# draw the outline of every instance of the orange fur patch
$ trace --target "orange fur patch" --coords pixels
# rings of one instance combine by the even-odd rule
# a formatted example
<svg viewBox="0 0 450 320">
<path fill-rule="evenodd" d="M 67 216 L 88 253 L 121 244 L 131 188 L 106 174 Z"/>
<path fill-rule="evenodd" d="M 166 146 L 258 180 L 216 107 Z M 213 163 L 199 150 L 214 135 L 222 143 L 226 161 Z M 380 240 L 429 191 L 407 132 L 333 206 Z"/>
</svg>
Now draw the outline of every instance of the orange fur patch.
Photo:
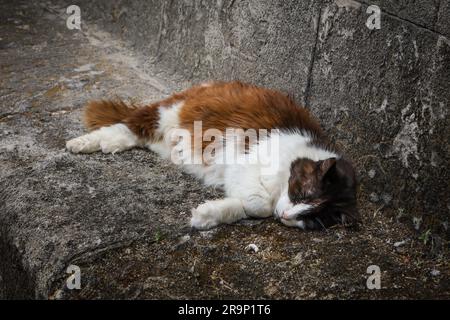
<svg viewBox="0 0 450 320">
<path fill-rule="evenodd" d="M 322 136 L 323 132 L 318 122 L 311 117 L 308 110 L 299 106 L 290 98 L 280 92 L 238 82 L 231 82 L 227 83 L 216 83 L 206 87 L 196 87 L 185 92 L 184 104 L 180 112 L 180 127 L 191 129 L 194 121 L 202 120 L 203 130 L 216 129 L 225 132 L 226 128 L 257 129 L 304 129 L 317 136 Z"/>
<path fill-rule="evenodd" d="M 84 123 L 86 127 L 90 130 L 94 130 L 105 126 L 109 126 L 121 122 L 136 111 L 136 107 L 132 106 L 127 106 L 124 102 L 120 100 L 116 101 L 109 101 L 102 100 L 98 101 L 93 101 L 89 102 L 85 108 L 84 115 Z"/>
<path fill-rule="evenodd" d="M 198 87 L 194 87 L 182 92 L 173 94 L 173 95 L 165 99 L 147 106 L 145 106 L 136 110 L 123 120 L 134 134 L 141 138 L 153 139 L 153 140 L 162 138 L 160 137 L 155 137 L 154 132 L 157 128 L 160 115 L 159 114 L 159 107 L 169 107 L 178 102 L 192 98 L 198 95 L 206 89 L 198 85 Z"/>
<path fill-rule="evenodd" d="M 225 134 L 227 128 L 237 128 L 245 130 L 252 129 L 264 129 L 305 130 L 312 134 L 316 142 L 325 141 L 323 132 L 318 122 L 310 115 L 308 110 L 297 105 L 291 98 L 280 92 L 235 81 L 236 82 L 213 82 L 205 86 L 195 86 L 179 93 L 174 94 L 168 98 L 144 107 L 138 108 L 134 106 L 128 106 L 121 101 L 116 102 L 110 101 L 94 101 L 88 104 L 85 113 L 85 124 L 91 130 L 121 122 L 125 123 L 140 138 L 154 139 L 154 132 L 157 127 L 159 119 L 159 107 L 168 107 L 180 101 L 184 102 L 179 115 L 180 127 L 193 132 L 194 121 L 202 121 L 202 128 L 203 132 L 209 129 L 216 129 Z M 204 141 L 203 148 L 211 142 Z"/>
<path fill-rule="evenodd" d="M 154 132 L 158 125 L 159 117 L 159 111 L 160 103 L 155 103 L 148 106 L 143 107 L 138 109 L 125 119 L 124 122 L 134 134 L 141 138 L 154 139 Z"/>
<path fill-rule="evenodd" d="M 323 132 L 318 122 L 310 115 L 308 110 L 299 106 L 289 97 L 277 91 L 237 82 L 214 83 L 206 87 L 196 87 L 191 91 L 186 91 L 184 97 L 184 104 L 180 112 L 180 127 L 193 131 L 194 121 L 202 120 L 202 128 L 203 132 L 209 129 L 217 129 L 224 134 L 227 128 L 237 128 L 245 130 L 255 129 L 258 136 L 258 129 L 271 129 L 304 130 L 310 132 L 316 141 L 326 141 Z M 211 142 L 203 141 L 203 149 Z M 249 140 L 245 140 L 245 146 L 247 149 Z"/>
</svg>

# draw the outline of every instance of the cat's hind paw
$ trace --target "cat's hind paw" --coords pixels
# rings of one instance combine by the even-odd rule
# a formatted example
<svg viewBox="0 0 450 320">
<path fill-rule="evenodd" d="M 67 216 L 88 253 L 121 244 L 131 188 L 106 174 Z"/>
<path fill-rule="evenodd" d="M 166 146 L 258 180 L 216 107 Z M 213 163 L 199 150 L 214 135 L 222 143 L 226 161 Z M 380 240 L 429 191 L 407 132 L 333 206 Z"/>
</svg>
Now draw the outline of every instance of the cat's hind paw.
<svg viewBox="0 0 450 320">
<path fill-rule="evenodd" d="M 72 139 L 66 142 L 66 149 L 71 152 L 74 153 L 91 153 L 100 150 L 100 144 L 98 139 L 94 139 L 91 135 L 87 134 L 77 138 Z"/>
<path fill-rule="evenodd" d="M 121 152 L 139 145 L 139 138 L 124 124 L 119 123 L 107 127 L 103 127 L 90 133 L 71 140 L 66 143 L 66 147 L 70 152 L 77 153 L 90 153 L 101 150 L 104 153 L 112 153 Z"/>
</svg>

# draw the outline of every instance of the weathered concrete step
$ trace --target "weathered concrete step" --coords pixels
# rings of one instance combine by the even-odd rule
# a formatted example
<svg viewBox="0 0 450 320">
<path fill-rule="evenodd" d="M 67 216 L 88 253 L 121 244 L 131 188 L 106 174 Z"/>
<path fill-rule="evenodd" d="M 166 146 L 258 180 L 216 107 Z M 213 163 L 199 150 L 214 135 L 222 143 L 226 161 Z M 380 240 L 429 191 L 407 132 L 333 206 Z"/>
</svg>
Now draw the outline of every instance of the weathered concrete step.
<svg viewBox="0 0 450 320">
<path fill-rule="evenodd" d="M 80 109 L 88 99 L 122 97 L 141 102 L 160 98 L 172 90 L 161 78 L 151 76 L 141 70 L 136 56 L 106 34 L 86 25 L 82 32 L 68 30 L 56 7 L 46 8 L 25 2 L 2 6 L 1 42 L 5 44 L 0 52 L 2 74 L 0 136 L 1 180 L 0 185 L 1 283 L 7 297 L 48 297 L 50 285 L 74 257 L 144 237 L 162 233 L 176 236 L 186 225 L 187 214 L 190 208 L 215 192 L 203 189 L 200 184 L 147 151 L 139 150 L 112 156 L 105 156 L 100 154 L 75 156 L 65 151 L 65 141 L 83 133 Z"/>
<path fill-rule="evenodd" d="M 293 91 L 304 101 L 309 69 L 318 80 L 326 44 L 317 45 L 319 67 L 311 65 L 311 52 L 314 48 L 316 18 L 323 9 L 312 2 L 284 4 L 265 21 L 264 14 L 272 6 L 267 2 L 222 2 L 223 8 L 204 6 L 192 8 L 160 6 L 163 2 L 135 2 L 124 8 L 114 1 L 101 1 L 81 6 L 86 15 L 81 31 L 66 29 L 64 8 L 51 3 L 40 5 L 23 2 L 0 1 L 0 22 L 0 244 L 0 293 L 3 297 L 64 298 L 330 298 L 449 297 L 448 278 L 448 262 L 443 255 L 431 258 L 421 255 L 429 249 L 418 241 L 408 228 L 387 216 L 384 205 L 366 201 L 370 193 L 363 188 L 360 196 L 364 225 L 360 231 L 331 229 L 326 232 L 302 232 L 284 227 L 270 219 L 265 221 L 244 221 L 242 225 L 222 227 L 209 232 L 191 232 L 185 228 L 191 209 L 206 199 L 221 197 L 220 191 L 205 188 L 192 178 L 145 150 L 136 150 L 114 155 L 71 155 L 64 150 L 65 141 L 82 133 L 80 109 L 88 99 L 118 96 L 144 102 L 160 98 L 197 80 L 213 77 L 231 78 L 246 75 L 244 79 Z M 181 27 L 160 25 L 160 21 L 143 19 L 137 24 L 135 19 L 144 15 L 152 10 L 178 18 Z M 367 267 L 371 265 L 379 265 L 382 272 L 383 290 L 367 290 Z M 81 290 L 68 290 L 66 268 L 75 264 L 81 269 Z M 309 52 L 298 59 L 294 50 L 279 57 L 280 48 L 289 44 L 286 34 L 304 34 L 293 47 Z M 135 40 L 150 37 L 160 52 L 146 51 L 145 42 L 136 41 L 134 50 L 116 37 L 122 27 L 124 39 Z M 268 69 L 257 69 L 260 62 L 251 55 L 256 52 L 263 57 Z M 244 249 L 251 242 L 259 247 L 257 254 Z M 222 42 L 231 43 L 222 60 L 217 60 L 223 51 Z M 235 29 L 227 27 L 240 15 L 244 15 Z M 104 26 L 98 27 L 91 23 L 94 16 Z M 252 47 L 261 40 L 261 53 Z M 199 21 L 199 25 L 187 28 L 191 20 Z M 292 24 L 301 13 L 302 24 Z M 223 34 L 214 23 L 224 23 Z M 229 71 L 226 56 L 234 61 Z M 213 18 L 211 24 L 204 21 L 206 16 Z M 314 82 L 309 90 L 318 93 Z M 406 245 L 393 245 L 405 240 Z M 285 67 L 277 68 L 285 60 Z"/>
</svg>

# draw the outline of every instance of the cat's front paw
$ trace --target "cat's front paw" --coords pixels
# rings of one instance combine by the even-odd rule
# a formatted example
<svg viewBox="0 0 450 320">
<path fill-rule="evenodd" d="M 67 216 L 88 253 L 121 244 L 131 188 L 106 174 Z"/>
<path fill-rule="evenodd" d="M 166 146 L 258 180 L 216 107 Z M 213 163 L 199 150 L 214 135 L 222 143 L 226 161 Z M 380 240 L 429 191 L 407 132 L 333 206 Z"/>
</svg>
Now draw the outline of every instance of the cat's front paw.
<svg viewBox="0 0 450 320">
<path fill-rule="evenodd" d="M 215 209 L 210 203 L 207 202 L 200 205 L 196 208 L 191 211 L 192 215 L 190 223 L 191 227 L 196 229 L 203 230 L 207 230 L 213 228 L 219 224 L 217 217 L 217 213 Z"/>
</svg>

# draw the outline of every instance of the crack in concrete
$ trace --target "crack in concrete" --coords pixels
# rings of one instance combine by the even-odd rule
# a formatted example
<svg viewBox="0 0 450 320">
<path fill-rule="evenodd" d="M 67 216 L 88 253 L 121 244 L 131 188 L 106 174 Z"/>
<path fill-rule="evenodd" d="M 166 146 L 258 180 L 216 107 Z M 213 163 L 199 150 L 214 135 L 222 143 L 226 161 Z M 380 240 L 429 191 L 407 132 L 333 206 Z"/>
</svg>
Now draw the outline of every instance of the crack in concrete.
<svg viewBox="0 0 450 320">
<path fill-rule="evenodd" d="M 436 28 L 436 26 L 439 21 L 439 17 L 442 1 L 443 0 L 438 0 L 437 10 L 436 13 L 433 24 L 434 28 Z"/>
<path fill-rule="evenodd" d="M 439 36 L 449 39 L 448 36 L 436 30 L 408 19 L 403 17 L 401 17 L 394 13 L 386 10 L 382 8 L 381 9 L 382 14 L 385 14 L 390 17 L 397 20 L 411 24 L 418 28 L 431 32 Z M 354 0 L 357 2 L 364 5 L 368 6 L 373 5 L 363 0 Z M 439 15 L 440 3 L 439 1 L 437 16 Z M 437 17 L 433 23 L 433 25 L 435 25 L 437 21 Z"/>
<path fill-rule="evenodd" d="M 66 272 L 66 268 L 70 265 L 76 264 L 80 262 L 85 258 L 91 258 L 99 255 L 110 250 L 118 249 L 126 247 L 132 245 L 135 241 L 143 239 L 145 237 L 135 237 L 135 238 L 113 241 L 106 243 L 102 246 L 98 248 L 92 249 L 87 249 L 80 252 L 74 254 L 63 261 L 62 260 L 61 266 L 55 274 L 55 275 L 59 274 L 59 276 L 55 276 L 51 281 L 48 286 L 49 290 L 47 293 L 48 297 L 43 297 L 45 298 L 52 297 L 56 296 L 57 292 L 63 290 L 65 285 L 64 279 L 69 276 Z"/>
<path fill-rule="evenodd" d="M 304 103 L 303 103 L 305 108 L 309 108 L 310 91 L 311 87 L 313 70 L 315 59 L 317 49 L 317 45 L 319 40 L 320 27 L 321 21 L 322 8 L 323 4 L 323 0 L 321 0 L 318 7 L 319 7 L 317 18 L 315 34 L 315 40 L 314 45 L 312 49 L 310 61 L 308 68 L 307 81 L 305 89 L 304 99 Z"/>
<path fill-rule="evenodd" d="M 228 9 L 231 9 L 234 5 L 236 1 L 237 0 L 231 0 L 231 1 L 228 6 Z"/>
<path fill-rule="evenodd" d="M 87 249 L 73 254 L 62 262 L 62 266 L 56 274 L 60 274 L 60 276 L 54 278 L 49 286 L 48 296 L 51 297 L 56 295 L 57 291 L 64 289 L 65 282 L 63 281 L 67 275 L 65 271 L 67 267 L 71 264 L 83 263 L 83 260 L 88 259 L 93 259 L 106 252 L 114 250 L 119 250 L 124 248 L 133 246 L 136 242 L 144 242 L 148 245 L 156 244 L 159 240 L 154 239 L 154 234 L 144 234 L 127 239 L 123 239 L 114 241 L 110 241 L 99 247 Z M 170 240 L 174 241 L 182 235 L 186 233 L 182 230 L 169 237 Z"/>
<path fill-rule="evenodd" d="M 308 69 L 307 77 L 307 81 L 305 89 L 304 100 L 303 106 L 309 109 L 309 105 L 311 96 L 311 88 L 314 64 L 316 55 L 318 40 L 320 31 L 321 21 L 321 16 L 323 8 L 323 0 L 321 0 L 319 6 L 319 11 L 318 15 L 316 28 L 315 33 L 315 40 Z M 411 24 L 418 28 L 423 29 L 427 31 L 448 39 L 448 37 L 442 33 L 438 31 L 417 23 L 405 18 L 399 16 L 389 11 L 385 10 L 381 8 L 382 13 L 387 15 L 394 19 Z M 440 6 L 441 6 L 441 0 L 439 0 L 436 17 L 433 26 L 438 22 Z M 366 2 L 362 0 L 354 1 L 364 5 L 368 6 L 372 4 Z"/>
</svg>

